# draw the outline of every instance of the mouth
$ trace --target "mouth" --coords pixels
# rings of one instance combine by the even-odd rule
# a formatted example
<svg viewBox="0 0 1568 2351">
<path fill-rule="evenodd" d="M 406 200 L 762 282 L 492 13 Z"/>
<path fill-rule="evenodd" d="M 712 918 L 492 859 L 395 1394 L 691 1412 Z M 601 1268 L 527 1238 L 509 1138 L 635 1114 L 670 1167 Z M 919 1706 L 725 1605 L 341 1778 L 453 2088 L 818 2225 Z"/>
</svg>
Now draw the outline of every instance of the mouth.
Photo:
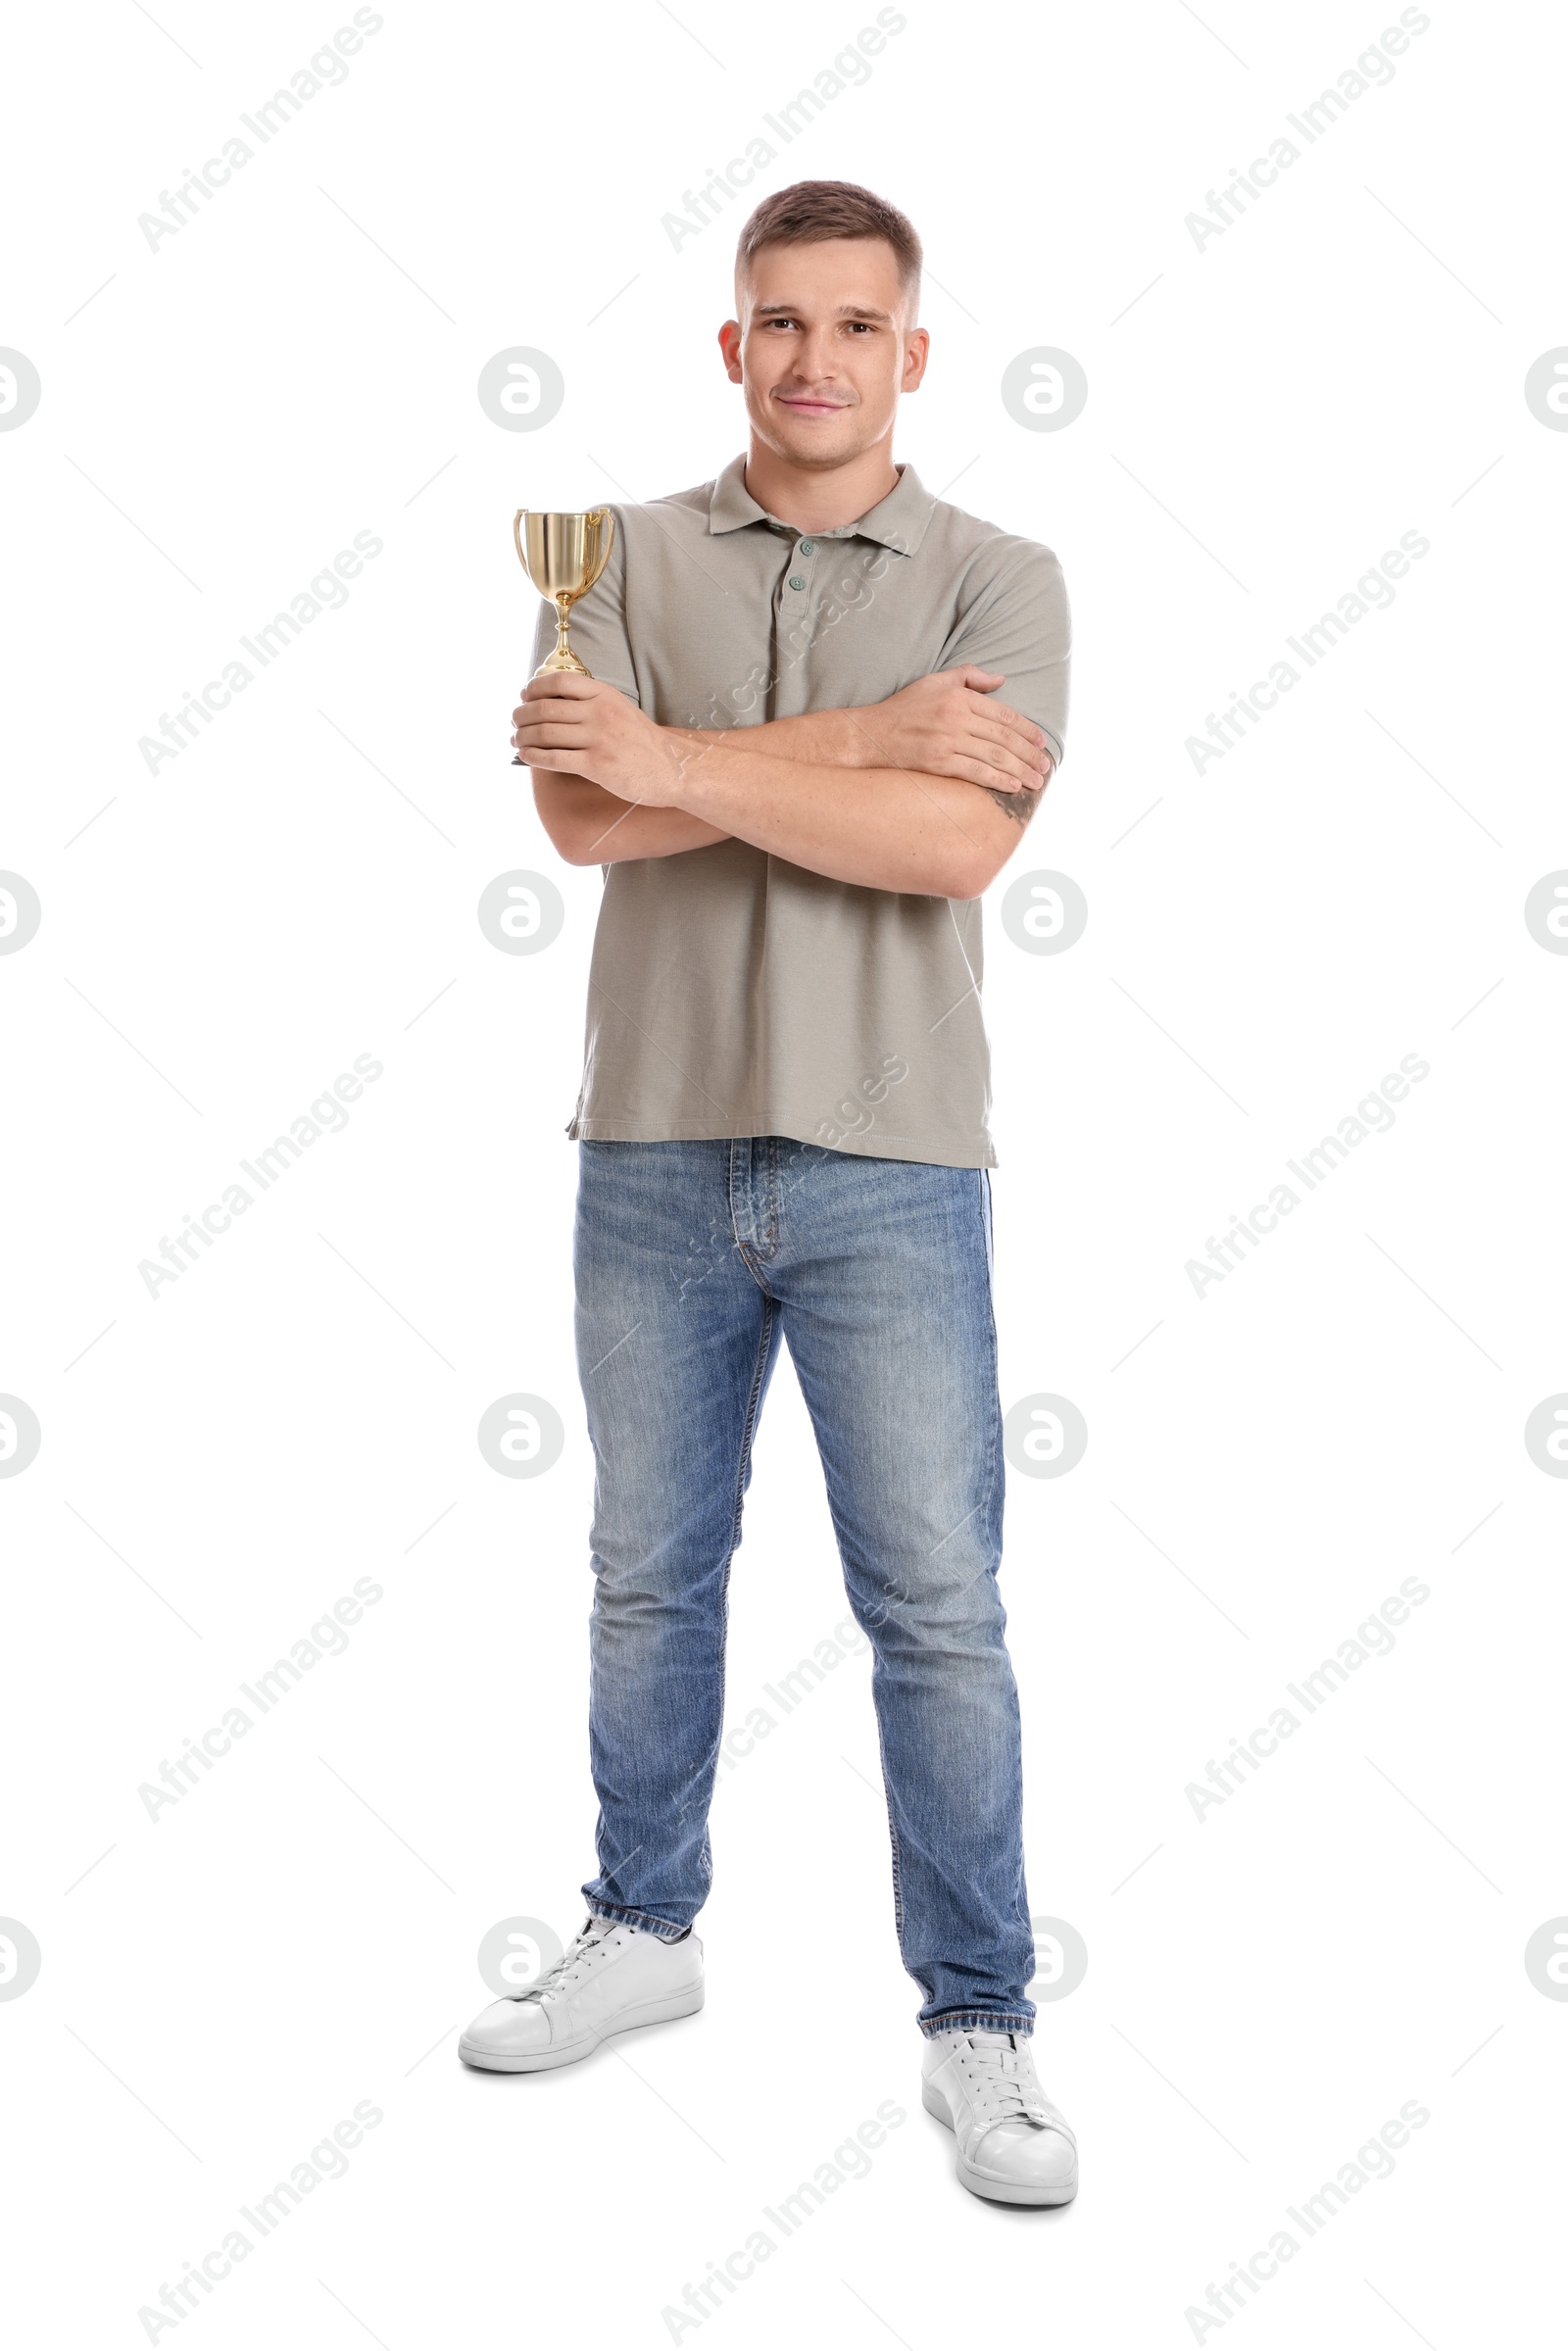
<svg viewBox="0 0 1568 2351">
<path fill-rule="evenodd" d="M 851 404 L 846 402 L 824 401 L 797 395 L 774 394 L 774 399 L 781 405 L 804 416 L 828 416 L 840 413 Z"/>
</svg>

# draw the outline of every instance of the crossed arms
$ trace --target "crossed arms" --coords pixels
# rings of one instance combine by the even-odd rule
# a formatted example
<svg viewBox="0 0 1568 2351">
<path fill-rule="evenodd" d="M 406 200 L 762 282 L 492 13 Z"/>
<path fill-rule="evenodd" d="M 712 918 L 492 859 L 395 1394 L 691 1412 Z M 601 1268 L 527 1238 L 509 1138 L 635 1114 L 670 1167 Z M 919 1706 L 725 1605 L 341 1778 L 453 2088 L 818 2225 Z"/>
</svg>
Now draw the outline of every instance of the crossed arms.
<svg viewBox="0 0 1568 2351">
<path fill-rule="evenodd" d="M 1011 855 L 1054 768 L 1043 731 L 994 696 L 1002 675 L 966 665 L 923 677 L 877 705 L 798 715 L 753 727 L 717 731 L 658 726 L 613 686 L 569 673 L 534 678 L 514 715 L 514 743 L 533 774 L 536 808 L 555 848 L 570 863 L 587 864 L 663 857 L 735 837 L 835 880 L 888 890 L 965 900 L 980 896 Z"/>
</svg>

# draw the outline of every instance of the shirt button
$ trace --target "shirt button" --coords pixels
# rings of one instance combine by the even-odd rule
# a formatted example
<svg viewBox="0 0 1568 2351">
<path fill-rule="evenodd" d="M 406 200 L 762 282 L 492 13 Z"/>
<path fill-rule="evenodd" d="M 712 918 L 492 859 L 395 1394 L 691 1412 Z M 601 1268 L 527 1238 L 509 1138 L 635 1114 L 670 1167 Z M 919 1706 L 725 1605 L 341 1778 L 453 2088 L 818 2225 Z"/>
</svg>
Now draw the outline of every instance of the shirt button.
<svg viewBox="0 0 1568 2351">
<path fill-rule="evenodd" d="M 801 575 L 790 575 L 788 584 L 792 590 L 800 591 L 805 589 L 806 581 Z"/>
<path fill-rule="evenodd" d="M 813 542 L 809 539 L 804 539 L 800 545 L 800 552 L 802 556 L 809 557 L 813 552 Z"/>
</svg>

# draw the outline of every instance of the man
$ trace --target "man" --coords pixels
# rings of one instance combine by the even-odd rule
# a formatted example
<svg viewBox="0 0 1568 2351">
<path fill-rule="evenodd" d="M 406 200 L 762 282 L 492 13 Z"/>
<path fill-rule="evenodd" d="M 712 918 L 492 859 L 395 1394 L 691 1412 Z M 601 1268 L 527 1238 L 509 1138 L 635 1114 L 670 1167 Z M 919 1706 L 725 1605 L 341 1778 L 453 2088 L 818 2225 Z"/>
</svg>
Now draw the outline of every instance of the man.
<svg viewBox="0 0 1568 2351">
<path fill-rule="evenodd" d="M 998 1589 L 1004 1476 L 992 1298 L 988 1053 L 980 1011 L 981 896 L 1018 843 L 1061 750 L 1069 636 L 1055 557 L 935 499 L 890 450 L 899 397 L 921 383 L 929 339 L 916 323 L 921 247 L 902 212 L 845 182 L 805 182 L 765 199 L 743 229 L 722 359 L 747 402 L 750 451 L 703 488 L 617 512 L 611 564 L 571 623 L 591 674 L 535 677 L 513 718 L 542 822 L 561 855 L 607 872 L 590 981 L 575 1249 L 578 1357 L 596 1461 L 590 1739 L 601 1815 L 586 1927 L 541 1984 L 481 2013 L 460 2043 L 469 2065 L 525 2072 L 576 2061 L 612 2033 L 692 2013 L 704 1999 L 696 1918 L 710 1886 L 708 1815 L 721 1731 L 727 1588 L 758 1416 L 782 1337 L 788 1342 L 817 1440 L 852 1608 L 871 1641 L 902 1956 L 922 1993 L 923 2103 L 956 2133 L 958 2178 L 976 2194 L 1015 2204 L 1060 2204 L 1077 2188 L 1073 2133 L 1040 2091 L 1031 2061 L 1033 1949 L 1022 1857 L 1019 1714 Z"/>
</svg>

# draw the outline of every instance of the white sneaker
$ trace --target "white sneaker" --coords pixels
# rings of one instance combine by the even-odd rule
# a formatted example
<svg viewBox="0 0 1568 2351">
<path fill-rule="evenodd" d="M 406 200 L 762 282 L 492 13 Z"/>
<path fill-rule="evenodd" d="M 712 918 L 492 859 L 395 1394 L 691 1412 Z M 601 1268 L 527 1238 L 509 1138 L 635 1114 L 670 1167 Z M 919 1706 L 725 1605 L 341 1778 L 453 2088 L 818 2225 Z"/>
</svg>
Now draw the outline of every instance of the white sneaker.
<svg viewBox="0 0 1568 2351">
<path fill-rule="evenodd" d="M 971 2192 L 982 2197 L 1020 2205 L 1058 2205 L 1072 2200 L 1078 2185 L 1076 2140 L 1065 2120 L 1040 2089 L 1027 2037 L 1006 2033 L 955 2030 L 927 2037 L 922 2063 L 922 2102 L 926 2110 L 956 2132 L 957 2178 Z"/>
<path fill-rule="evenodd" d="M 512 2072 L 545 2070 L 583 2059 L 612 2035 L 692 2014 L 704 2005 L 703 1947 L 694 1932 L 675 1944 L 626 1923 L 590 1916 L 560 1961 L 523 1993 L 499 2000 L 476 2016 L 460 2040 L 459 2056 L 473 2068 Z"/>
</svg>

